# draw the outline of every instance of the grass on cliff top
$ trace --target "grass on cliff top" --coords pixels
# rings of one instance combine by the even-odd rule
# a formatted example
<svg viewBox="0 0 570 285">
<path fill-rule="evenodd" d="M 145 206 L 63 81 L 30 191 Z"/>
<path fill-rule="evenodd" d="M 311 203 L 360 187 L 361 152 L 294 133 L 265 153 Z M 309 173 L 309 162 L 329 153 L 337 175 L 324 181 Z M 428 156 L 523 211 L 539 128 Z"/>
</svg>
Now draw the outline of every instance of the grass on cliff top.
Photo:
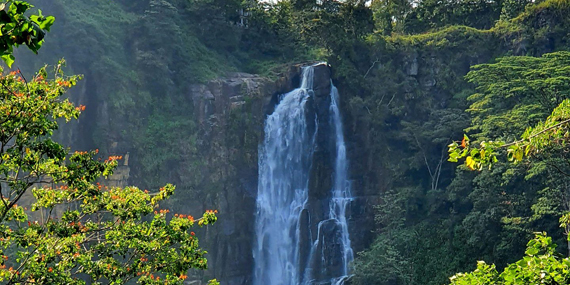
<svg viewBox="0 0 570 285">
<path fill-rule="evenodd" d="M 413 35 L 396 35 L 385 37 L 386 42 L 395 49 L 399 49 L 409 47 L 416 47 L 433 48 L 438 49 L 443 47 L 458 46 L 464 45 L 466 41 L 485 41 L 492 37 L 492 32 L 489 30 L 480 30 L 475 28 L 464 26 L 450 26 L 439 30 L 428 33 Z"/>
</svg>

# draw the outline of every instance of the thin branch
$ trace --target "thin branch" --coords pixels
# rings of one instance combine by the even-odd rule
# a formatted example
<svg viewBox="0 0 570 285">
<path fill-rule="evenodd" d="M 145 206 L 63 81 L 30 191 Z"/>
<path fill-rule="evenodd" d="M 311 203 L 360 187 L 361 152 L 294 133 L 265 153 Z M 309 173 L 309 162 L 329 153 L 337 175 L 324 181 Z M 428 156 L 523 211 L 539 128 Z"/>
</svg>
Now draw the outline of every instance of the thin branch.
<svg viewBox="0 0 570 285">
<path fill-rule="evenodd" d="M 413 131 L 412 134 L 417 144 L 417 145 L 421 151 L 423 157 L 430 176 L 432 180 L 432 187 L 433 189 L 433 185 L 434 175 L 431 170 L 431 168 L 428 162 L 426 154 L 419 141 L 417 137 Z"/>
<path fill-rule="evenodd" d="M 557 171 L 563 175 L 568 176 L 570 177 L 570 173 L 568 173 L 560 169 L 557 165 L 550 163 L 547 162 L 545 163 L 552 167 L 554 167 Z"/>
<path fill-rule="evenodd" d="M 433 190 L 436 190 L 438 186 L 444 160 L 445 155 L 446 151 L 445 153 L 446 148 L 444 146 L 442 149 L 442 152 L 439 163 L 436 169 L 436 173 L 435 185 L 432 185 Z M 451 139 L 450 137 L 446 142 L 445 145 L 447 145 Z"/>
<path fill-rule="evenodd" d="M 369 114 L 369 115 L 373 115 L 372 114 L 370 110 L 367 105 L 364 105 L 364 106 Z"/>
<path fill-rule="evenodd" d="M 17 70 L 17 71 L 20 76 L 24 81 L 26 88 L 28 92 L 29 95 L 30 93 L 28 82 L 24 75 L 21 72 L 19 66 Z"/>
<path fill-rule="evenodd" d="M 4 221 L 5 218 L 10 209 L 16 204 L 27 191 L 27 189 L 33 185 L 33 183 L 28 183 L 23 189 L 8 205 L 9 206 L 5 208 L 0 215 L 0 221 Z"/>
<path fill-rule="evenodd" d="M 380 101 L 377 106 L 378 109 L 379 105 L 380 107 L 382 103 L 386 94 L 385 92 L 382 96 L 381 100 Z"/>
<path fill-rule="evenodd" d="M 569 123 L 570 123 L 570 119 L 567 119 L 555 125 L 545 129 L 537 133 L 530 136 L 529 137 L 527 140 L 531 139 L 540 135 L 546 132 L 556 128 L 564 124 Z M 524 141 L 525 140 L 519 140 L 506 144 L 502 145 L 501 147 L 506 147 L 514 145 Z"/>
<path fill-rule="evenodd" d="M 363 78 L 366 78 L 369 73 L 375 65 L 375 64 L 379 62 L 379 61 L 378 57 L 372 64 L 365 74 Z"/>
<path fill-rule="evenodd" d="M 387 106 L 389 106 L 395 97 L 396 93 L 394 93 L 392 97 L 388 103 Z"/>
<path fill-rule="evenodd" d="M 0 199 L 2 202 L 5 208 L 8 208 L 8 205 L 5 199 L 4 200 L 3 187 L 1 181 L 0 183 Z"/>
</svg>

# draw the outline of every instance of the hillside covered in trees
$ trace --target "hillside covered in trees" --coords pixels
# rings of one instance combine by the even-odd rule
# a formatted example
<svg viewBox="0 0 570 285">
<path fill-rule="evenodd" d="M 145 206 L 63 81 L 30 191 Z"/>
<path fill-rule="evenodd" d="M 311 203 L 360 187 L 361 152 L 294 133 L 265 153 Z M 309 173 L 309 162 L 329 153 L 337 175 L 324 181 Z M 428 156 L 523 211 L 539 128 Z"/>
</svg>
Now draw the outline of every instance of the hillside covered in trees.
<svg viewBox="0 0 570 285">
<path fill-rule="evenodd" d="M 72 102 L 86 107 L 78 121 L 63 126 L 54 137 L 74 150 L 97 149 L 105 156 L 130 155 L 128 183 L 143 189 L 156 189 L 168 183 L 177 184 L 177 191 L 163 206 L 176 211 L 219 209 L 219 223 L 196 233 L 205 237 L 200 246 L 208 251 L 209 271 L 190 274 L 193 279 L 207 280 L 216 278 L 223 284 L 252 284 L 259 151 L 264 137 L 264 121 L 284 94 L 301 85 L 301 66 L 327 61 L 326 75 L 314 82 L 331 82 L 338 88 L 350 183 L 354 196 L 347 217 L 354 258 L 346 284 L 364 285 L 459 284 L 533 284 L 545 279 L 548 284 L 570 284 L 570 245 L 568 241 L 570 204 L 570 157 L 568 152 L 570 81 L 570 0 L 321 0 L 283 0 L 274 3 L 236 0 L 38 0 L 28 1 L 56 19 L 37 55 L 25 49 L 16 49 L 14 67 L 26 75 L 66 58 L 66 73 L 84 75 L 69 92 Z M 330 161 L 325 147 L 315 149 L 309 188 L 324 188 L 330 179 Z M 530 260 L 548 260 L 549 267 L 531 266 Z M 315 193 L 317 201 L 329 194 Z"/>
</svg>

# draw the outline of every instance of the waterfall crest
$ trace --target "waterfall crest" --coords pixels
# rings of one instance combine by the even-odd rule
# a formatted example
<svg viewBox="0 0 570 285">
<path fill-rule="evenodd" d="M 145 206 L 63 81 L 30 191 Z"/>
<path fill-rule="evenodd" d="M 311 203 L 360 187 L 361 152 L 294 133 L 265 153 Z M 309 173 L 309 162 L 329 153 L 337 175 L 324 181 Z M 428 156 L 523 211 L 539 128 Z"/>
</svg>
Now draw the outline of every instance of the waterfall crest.
<svg viewBox="0 0 570 285">
<path fill-rule="evenodd" d="M 256 237 L 253 252 L 255 264 L 253 285 L 263 285 L 342 284 L 348 275 L 348 265 L 353 259 L 346 217 L 346 210 L 351 198 L 350 183 L 348 179 L 348 164 L 340 114 L 338 106 L 338 90 L 331 84 L 329 115 L 329 123 L 334 136 L 335 154 L 333 180 L 328 209 L 325 220 L 318 222 L 316 239 L 308 241 L 308 255 L 303 253 L 303 239 L 312 239 L 310 225 L 301 222 L 302 216 L 307 214 L 309 199 L 309 182 L 318 126 L 318 121 L 309 103 L 313 94 L 314 66 L 303 67 L 301 87 L 283 95 L 274 112 L 268 116 L 265 125 L 265 139 L 259 150 L 259 174 L 255 233 Z M 325 253 L 325 247 L 329 251 L 334 250 L 335 263 L 341 262 L 341 266 L 334 266 L 333 273 L 316 274 L 327 269 L 330 256 Z M 325 236 L 322 226 L 328 224 L 334 224 L 335 233 L 331 236 Z M 330 276 L 324 281 L 322 276 Z"/>
</svg>

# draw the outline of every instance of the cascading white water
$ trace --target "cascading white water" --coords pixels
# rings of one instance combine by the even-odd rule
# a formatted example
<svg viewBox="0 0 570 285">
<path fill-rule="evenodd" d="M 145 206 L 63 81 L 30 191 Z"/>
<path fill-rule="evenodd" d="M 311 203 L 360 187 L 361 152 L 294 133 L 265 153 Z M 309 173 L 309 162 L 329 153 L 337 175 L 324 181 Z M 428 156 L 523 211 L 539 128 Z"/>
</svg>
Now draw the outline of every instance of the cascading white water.
<svg viewBox="0 0 570 285">
<path fill-rule="evenodd" d="M 327 219 L 323 220 L 318 223 L 317 239 L 312 244 L 309 257 L 310 263 L 314 267 L 308 269 L 305 274 L 304 280 L 303 284 L 323 284 L 342 285 L 348 279 L 349 275 L 348 267 L 350 263 L 354 258 L 348 231 L 348 225 L 346 215 L 347 208 L 352 199 L 351 188 L 351 184 L 348 178 L 348 162 L 346 154 L 346 147 L 344 139 L 342 121 L 339 108 L 339 95 L 338 90 L 331 81 L 331 87 L 330 98 L 331 102 L 329 110 L 330 122 L 334 136 L 335 154 L 332 193 L 329 203 L 329 209 Z M 315 270 L 326 271 L 318 274 Z M 340 266 L 338 260 L 333 261 L 334 258 L 340 259 Z M 331 268 L 327 267 L 333 267 L 334 272 L 330 272 Z"/>
<path fill-rule="evenodd" d="M 267 118 L 265 128 L 265 140 L 259 151 L 259 173 L 256 224 L 256 243 L 253 251 L 255 262 L 254 285 L 293 285 L 323 282 L 330 284 L 342 284 L 348 276 L 348 264 L 354 259 L 347 226 L 346 211 L 351 198 L 351 187 L 348 178 L 348 163 L 340 113 L 338 106 L 339 94 L 331 81 L 330 105 L 329 110 L 331 131 L 334 135 L 335 155 L 333 181 L 327 219 L 318 223 L 317 239 L 313 241 L 308 256 L 301 257 L 301 237 L 300 218 L 303 211 L 307 207 L 309 177 L 318 125 L 315 118 L 315 129 L 311 131 L 307 119 L 307 103 L 313 92 L 313 67 L 307 67 L 303 69 L 301 87 L 289 93 L 285 94 L 272 115 Z M 330 262 L 331 255 L 340 259 L 341 266 L 334 266 L 334 272 L 325 274 L 328 280 L 317 280 L 323 277 L 316 270 L 325 270 Z M 334 224 L 334 234 L 325 237 L 322 228 L 325 223 Z M 331 248 L 334 253 L 330 254 L 330 249 L 325 252 L 325 248 Z M 307 265 L 314 268 L 300 268 Z"/>
<path fill-rule="evenodd" d="M 346 147 L 343 132 L 342 122 L 338 105 L 339 101 L 339 96 L 338 89 L 331 83 L 331 104 L 330 108 L 331 118 L 331 122 L 335 130 L 335 139 L 336 153 L 334 178 L 334 182 L 332 192 L 332 198 L 329 205 L 329 218 L 335 220 L 340 227 L 340 240 L 342 255 L 342 272 L 339 272 L 339 276 L 334 278 L 332 281 L 333 284 L 342 284 L 348 276 L 348 264 L 352 262 L 354 257 L 349 236 L 346 214 L 347 206 L 352 200 L 351 185 L 348 179 L 348 162 L 346 154 Z"/>
<path fill-rule="evenodd" d="M 306 115 L 306 108 L 307 102 L 312 93 L 313 67 L 308 67 L 303 70 L 301 87 L 285 95 L 273 113 L 266 119 L 264 143 L 259 152 L 259 171 L 256 224 L 256 244 L 253 251 L 255 262 L 254 285 L 294 285 L 300 283 L 299 252 L 299 219 L 301 212 L 305 207 L 308 199 L 308 187 L 311 161 L 314 148 L 315 132 L 309 133 Z"/>
</svg>

